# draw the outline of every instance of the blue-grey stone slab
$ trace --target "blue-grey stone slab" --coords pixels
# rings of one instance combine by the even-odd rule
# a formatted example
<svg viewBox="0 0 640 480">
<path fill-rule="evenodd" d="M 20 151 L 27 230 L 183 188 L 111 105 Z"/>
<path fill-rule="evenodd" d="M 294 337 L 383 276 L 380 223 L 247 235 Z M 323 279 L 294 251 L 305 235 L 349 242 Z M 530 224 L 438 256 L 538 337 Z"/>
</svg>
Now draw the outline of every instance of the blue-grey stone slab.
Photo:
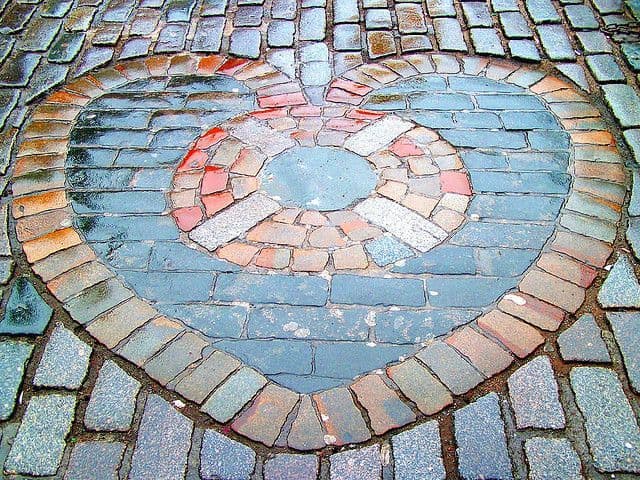
<svg viewBox="0 0 640 480">
<path fill-rule="evenodd" d="M 231 274 L 224 274 L 218 276 L 214 291 L 214 299 L 233 302 L 238 301 L 256 303 L 268 303 L 297 305 L 320 306 L 326 303 L 328 295 L 328 282 L 322 278 L 309 276 L 305 277 L 297 277 L 281 275 Z"/>
<path fill-rule="evenodd" d="M 439 427 L 437 421 L 430 421 L 406 431 L 392 437 L 393 455 L 395 466 L 395 480 L 444 480 L 446 476 L 442 455 Z"/>
<path fill-rule="evenodd" d="M 472 99 L 469 95 L 461 93 L 425 93 L 421 92 L 413 94 L 409 97 L 409 104 L 412 109 L 437 110 L 451 111 L 473 109 Z"/>
<path fill-rule="evenodd" d="M 249 480 L 254 470 L 256 461 L 256 454 L 251 448 L 228 438 L 221 434 L 213 430 L 205 430 L 200 453 L 200 475 L 205 479 L 216 479 Z"/>
<path fill-rule="evenodd" d="M 637 420 L 625 395 L 619 380 L 614 372 L 608 369 L 597 367 L 575 367 L 570 373 L 571 384 L 575 394 L 576 402 L 583 416 L 587 438 L 595 467 L 601 472 L 615 472 L 622 471 L 636 473 L 640 473 L 640 431 Z"/>
<path fill-rule="evenodd" d="M 330 456 L 330 480 L 377 480 L 381 478 L 382 470 L 379 444 L 338 453 L 336 453 Z"/>
<path fill-rule="evenodd" d="M 379 342 L 405 344 L 420 343 L 447 333 L 451 331 L 456 327 L 467 323 L 480 315 L 480 311 L 466 310 L 438 309 L 417 311 L 399 310 L 379 312 L 374 316 L 376 337 Z"/>
<path fill-rule="evenodd" d="M 166 242 L 158 241 L 153 244 L 149 266 L 150 271 L 212 271 L 233 272 L 239 270 L 239 266 L 212 257 L 182 243 L 178 242 Z"/>
<path fill-rule="evenodd" d="M 566 361 L 605 362 L 610 362 L 611 359 L 605 343 L 602 337 L 602 331 L 596 323 L 592 314 L 584 314 L 570 327 L 559 335 L 557 340 L 562 358 Z"/>
<path fill-rule="evenodd" d="M 631 386 L 636 392 L 640 392 L 640 314 L 632 312 L 608 312 L 607 318 L 612 327 L 613 332 L 622 354 L 623 360 L 629 379 Z"/>
<path fill-rule="evenodd" d="M 600 25 L 595 17 L 591 8 L 586 5 L 566 5 L 564 8 L 565 12 L 570 23 L 574 28 L 582 30 L 591 30 L 598 29 Z"/>
<path fill-rule="evenodd" d="M 483 381 L 484 377 L 450 346 L 443 342 L 435 342 L 419 352 L 416 356 L 427 365 L 454 394 L 461 394 L 465 393 Z"/>
<path fill-rule="evenodd" d="M 407 246 L 392 236 L 387 236 L 385 235 L 369 242 L 365 246 L 365 248 L 376 264 L 380 266 L 385 266 L 411 256 L 413 255 L 413 251 Z"/>
<path fill-rule="evenodd" d="M 549 357 L 543 355 L 532 360 L 514 372 L 508 379 L 509 393 L 513 410 L 515 414 L 517 428 L 521 429 L 526 428 L 561 429 L 565 427 L 565 415 L 559 399 L 558 387 L 554 377 L 554 372 Z"/>
<path fill-rule="evenodd" d="M 500 411 L 499 398 L 496 393 L 491 393 L 462 408 L 454 413 L 455 436 L 457 443 L 458 470 L 462 478 L 467 479 L 489 478 L 496 479 L 513 479 L 512 468 L 507 448 L 504 423 Z"/>
<path fill-rule="evenodd" d="M 120 270 L 120 273 L 128 284 L 142 297 L 153 302 L 166 303 L 185 303 L 209 300 L 213 289 L 215 275 L 203 272 L 145 272 Z"/>
<path fill-rule="evenodd" d="M 23 379 L 26 364 L 30 357 L 33 350 L 33 345 L 28 343 L 8 340 L 0 343 L 0 420 L 7 420 L 13 413 L 18 392 Z"/>
<path fill-rule="evenodd" d="M 11 473 L 19 473 L 28 475 L 43 476 L 55 475 L 59 467 L 66 444 L 65 440 L 71 428 L 74 416 L 76 397 L 71 395 L 48 394 L 50 395 L 35 396 L 31 398 L 4 466 L 5 471 Z"/>
<path fill-rule="evenodd" d="M 464 246 L 522 248 L 538 249 L 542 247 L 551 234 L 553 230 L 551 226 L 532 224 L 511 224 L 480 222 L 468 223 L 452 237 L 451 243 Z"/>
<path fill-rule="evenodd" d="M 612 53 L 612 48 L 607 38 L 602 32 L 596 31 L 587 31 L 585 32 L 576 32 L 576 35 L 581 45 L 584 52 L 588 54 L 599 53 Z M 624 46 L 623 51 L 624 53 Z"/>
<path fill-rule="evenodd" d="M 104 441 L 88 441 L 86 442 L 77 443 L 73 449 L 65 475 L 63 480 L 118 480 L 118 472 L 120 464 L 126 445 L 120 442 Z"/>
<path fill-rule="evenodd" d="M 88 369 L 92 348 L 81 340 L 70 331 L 59 324 L 52 333 L 46 346 L 35 375 L 33 382 L 35 386 L 60 387 L 71 389 L 77 389 L 81 386 Z"/>
<path fill-rule="evenodd" d="M 324 40 L 326 33 L 326 14 L 324 8 L 306 8 L 301 10 L 298 40 L 315 40 L 319 41 Z"/>
<path fill-rule="evenodd" d="M 604 308 L 631 307 L 640 308 L 640 286 L 634 272 L 628 256 L 621 253 L 598 292 L 598 301 Z"/>
<path fill-rule="evenodd" d="M 44 301 L 27 278 L 21 277 L 14 282 L 8 302 L 6 306 L 4 316 L 0 324 L 0 333 L 19 334 L 30 334 L 39 335 L 43 333 L 50 320 L 54 310 Z"/>
<path fill-rule="evenodd" d="M 230 306 L 203 304 L 156 304 L 158 311 L 170 317 L 178 319 L 182 321 L 188 326 L 193 328 L 212 338 L 240 338 L 244 326 L 246 322 L 247 312 L 247 308 L 239 306 Z"/>
<path fill-rule="evenodd" d="M 462 130 L 441 130 L 440 133 L 445 139 L 455 146 L 460 147 L 485 148 L 494 148 L 515 149 L 524 148 L 526 144 L 525 138 L 523 132 L 505 131 Z"/>
<path fill-rule="evenodd" d="M 247 28 L 239 28 L 234 30 L 231 36 L 229 51 L 231 54 L 247 58 L 258 58 L 260 54 L 261 42 L 261 35 L 259 29 Z"/>
<path fill-rule="evenodd" d="M 124 372 L 113 360 L 107 360 L 101 368 L 85 412 L 84 424 L 89 430 L 110 431 L 125 431 L 130 428 L 133 417 L 137 396 L 142 384 Z"/>
<path fill-rule="evenodd" d="M 509 40 L 508 45 L 512 55 L 515 58 L 530 61 L 539 61 L 541 58 L 536 44 L 533 40 L 525 39 L 519 40 Z"/>
<path fill-rule="evenodd" d="M 470 173 L 472 183 L 475 191 L 485 193 L 527 193 L 550 194 L 562 194 L 568 191 L 570 184 L 570 177 L 565 174 L 554 172 L 510 172 L 484 171 L 472 170 Z"/>
<path fill-rule="evenodd" d="M 457 276 L 434 276 L 427 280 L 427 290 L 429 297 L 429 302 L 432 306 L 443 307 L 482 307 L 491 304 L 507 290 L 517 285 L 519 279 L 514 277 L 505 278 L 501 277 Z"/>
<path fill-rule="evenodd" d="M 418 279 L 396 278 L 380 278 L 350 275 L 333 275 L 331 290 L 331 299 L 332 303 L 350 304 L 395 306 L 393 305 L 416 306 L 424 306 L 426 302 L 423 280 Z"/>
<path fill-rule="evenodd" d="M 178 412 L 166 401 L 152 393 L 147 399 L 138 433 L 128 478 L 132 480 L 153 480 L 161 478 L 174 479 L 183 478 L 186 469 L 188 453 L 190 449 L 193 426 L 193 422 Z"/>
<path fill-rule="evenodd" d="M 529 480 L 547 480 L 551 479 L 574 480 L 582 480 L 580 459 L 568 440 L 563 438 L 557 439 L 553 438 L 536 437 L 525 440 L 525 450 L 527 459 L 529 466 Z"/>
<path fill-rule="evenodd" d="M 533 34 L 529 26 L 527 21 L 519 11 L 509 11 L 501 13 L 499 17 L 504 33 L 507 38 L 532 38 Z"/>
<path fill-rule="evenodd" d="M 293 480 L 306 480 L 316 478 L 318 471 L 319 462 L 317 456 L 312 454 L 310 455 L 278 454 L 272 459 L 266 462 L 263 469 L 264 480 L 280 480 L 284 479 Z"/>
<path fill-rule="evenodd" d="M 338 24 L 341 23 L 357 23 L 359 19 L 359 15 L 358 4 L 356 0 L 345 0 L 338 2 L 334 2 L 334 23 Z"/>
<path fill-rule="evenodd" d="M 587 65 L 598 82 L 602 83 L 606 82 L 625 81 L 625 76 L 615 59 L 614 55 L 604 54 L 600 54 L 598 55 L 588 55 L 586 58 Z"/>
<path fill-rule="evenodd" d="M 416 348 L 412 346 L 379 344 L 369 344 L 362 342 L 323 342 L 317 344 L 315 349 L 314 368 L 314 375 L 336 378 L 351 379 L 359 374 L 366 373 L 377 368 L 382 368 L 389 363 L 398 361 L 402 357 L 406 356 L 414 352 Z M 345 362 L 346 357 L 349 361 Z"/>
<path fill-rule="evenodd" d="M 623 128 L 640 126 L 640 98 L 633 88 L 629 85 L 623 84 L 611 84 L 602 86 L 606 101 L 613 113 L 620 123 Z"/>
<path fill-rule="evenodd" d="M 447 245 L 440 245 L 426 253 L 414 258 L 409 259 L 393 268 L 393 272 L 418 274 L 421 273 L 444 274 L 475 274 L 477 269 L 473 248 Z"/>
<path fill-rule="evenodd" d="M 537 28 L 543 48 L 551 60 L 575 60 L 576 56 L 572 46 L 562 25 L 539 25 Z"/>
<path fill-rule="evenodd" d="M 628 207 L 628 212 L 630 216 L 640 216 L 640 172 L 636 169 L 632 170 L 632 175 L 633 180 L 632 185 L 632 191 L 631 196 Z"/>
<path fill-rule="evenodd" d="M 446 51 L 457 51 L 466 52 L 468 49 L 465 42 L 460 25 L 457 19 L 451 18 L 435 18 L 433 21 L 436 37 L 441 50 Z"/>
<path fill-rule="evenodd" d="M 310 374 L 312 370 L 312 350 L 310 342 L 295 340 L 271 339 L 263 340 L 223 340 L 216 343 L 216 347 L 235 355 L 251 366 L 266 374 L 292 373 L 299 374 Z"/>
<path fill-rule="evenodd" d="M 562 63 L 564 64 L 557 63 L 556 67 L 560 72 L 566 76 L 571 80 L 579 87 L 586 92 L 590 92 L 591 90 L 586 74 L 585 69 L 580 65 L 576 63 Z"/>
<path fill-rule="evenodd" d="M 561 18 L 555 8 L 554 4 L 549 0 L 526 0 L 525 5 L 535 24 L 555 22 L 560 22 Z"/>
<path fill-rule="evenodd" d="M 496 32 L 493 28 L 472 28 L 470 31 L 471 37 L 476 53 L 481 54 L 485 54 L 503 57 L 505 54 L 501 41 Z"/>
<path fill-rule="evenodd" d="M 473 197 L 467 212 L 468 215 L 477 215 L 481 219 L 529 220 L 530 221 L 550 221 L 555 220 L 563 203 L 562 199 L 556 197 L 539 195 L 515 195 L 503 196 L 478 194 Z"/>
</svg>

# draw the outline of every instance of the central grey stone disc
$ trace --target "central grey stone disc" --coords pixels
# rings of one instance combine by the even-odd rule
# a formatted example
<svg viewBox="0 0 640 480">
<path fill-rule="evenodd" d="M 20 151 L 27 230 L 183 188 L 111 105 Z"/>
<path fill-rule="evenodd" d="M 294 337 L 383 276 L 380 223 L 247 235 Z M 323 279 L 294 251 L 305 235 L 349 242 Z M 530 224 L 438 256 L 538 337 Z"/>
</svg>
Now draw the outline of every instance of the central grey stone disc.
<svg viewBox="0 0 640 480">
<path fill-rule="evenodd" d="M 341 149 L 326 147 L 295 147 L 276 156 L 263 169 L 260 175 L 261 188 L 266 194 L 287 206 L 292 206 L 321 211 L 339 210 L 353 204 L 356 200 L 366 198 L 376 185 L 377 177 L 365 159 L 353 153 Z"/>
</svg>

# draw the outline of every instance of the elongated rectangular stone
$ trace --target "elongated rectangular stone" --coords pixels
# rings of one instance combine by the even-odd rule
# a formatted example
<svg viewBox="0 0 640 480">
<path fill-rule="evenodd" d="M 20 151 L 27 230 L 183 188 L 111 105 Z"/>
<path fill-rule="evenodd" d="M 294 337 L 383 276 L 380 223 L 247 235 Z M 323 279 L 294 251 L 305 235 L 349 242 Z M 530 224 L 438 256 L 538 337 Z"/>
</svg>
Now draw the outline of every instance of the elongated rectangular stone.
<svg viewBox="0 0 640 480">
<path fill-rule="evenodd" d="M 424 306 L 426 302 L 423 280 L 417 279 L 387 278 L 379 278 L 351 275 L 335 275 L 332 280 L 331 299 L 332 303 L 375 305 L 393 305 Z"/>
<path fill-rule="evenodd" d="M 235 204 L 204 223 L 192 231 L 188 236 L 193 240 L 211 251 L 223 244 L 243 234 L 255 225 L 280 209 L 279 203 L 262 194 L 256 193 Z"/>
<path fill-rule="evenodd" d="M 393 116 L 388 116 L 366 127 L 348 139 L 345 143 L 345 148 L 354 152 L 362 156 L 367 156 L 386 145 L 390 144 L 394 140 L 400 135 L 413 128 L 413 124 Z"/>
<path fill-rule="evenodd" d="M 328 282 L 320 277 L 296 277 L 281 275 L 233 274 L 219 274 L 214 291 L 214 299 L 225 301 L 239 301 L 255 303 L 270 303 L 294 305 L 320 306 L 325 304 L 328 296 Z"/>
</svg>

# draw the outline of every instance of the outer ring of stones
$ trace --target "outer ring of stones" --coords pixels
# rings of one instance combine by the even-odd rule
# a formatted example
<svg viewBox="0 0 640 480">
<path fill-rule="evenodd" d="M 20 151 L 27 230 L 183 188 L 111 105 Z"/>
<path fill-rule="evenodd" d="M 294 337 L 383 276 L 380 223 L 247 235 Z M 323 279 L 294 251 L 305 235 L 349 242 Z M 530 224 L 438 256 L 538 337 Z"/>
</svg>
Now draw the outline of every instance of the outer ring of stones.
<svg viewBox="0 0 640 480">
<path fill-rule="evenodd" d="M 612 252 L 612 239 L 604 238 L 580 220 L 584 218 L 566 208 L 574 197 L 585 194 L 620 211 L 624 195 L 611 188 L 610 179 L 625 175 L 612 135 L 607 130 L 592 131 L 592 124 L 601 125 L 599 112 L 567 82 L 513 63 L 487 59 L 421 54 L 357 67 L 332 83 L 326 98 L 337 104 L 359 105 L 370 91 L 400 78 L 426 73 L 464 73 L 496 79 L 522 87 L 541 97 L 570 134 L 574 145 L 574 184 L 567 203 L 562 210 L 558 227 L 532 268 L 526 273 L 516 289 L 505 294 L 493 309 L 475 320 L 472 325 L 431 343 L 412 357 L 387 367 L 386 371 L 365 375 L 348 386 L 302 396 L 274 383 L 248 367 L 241 367 L 219 388 L 243 401 L 244 408 L 221 421 L 243 436 L 272 447 L 286 422 L 288 426 L 286 446 L 299 450 L 316 450 L 328 446 L 358 443 L 442 410 L 452 403 L 452 395 L 461 395 L 509 366 L 516 358 L 527 358 L 544 340 L 544 333 L 557 330 L 566 316 L 575 313 L 584 301 L 585 291 Z M 88 283 L 78 265 L 104 267 L 71 224 L 70 202 L 65 191 L 64 162 L 69 143 L 68 135 L 82 106 L 114 87 L 139 78 L 171 74 L 230 75 L 241 81 L 254 83 L 283 75 L 265 62 L 179 54 L 130 62 L 80 77 L 52 94 L 33 110 L 26 128 L 16 150 L 12 209 L 17 235 L 28 262 L 69 314 L 100 342 L 112 349 L 139 327 L 169 322 L 151 307 L 135 297 L 116 276 Z M 284 95 L 264 95 L 258 89 L 258 104 L 266 112 L 287 112 L 307 103 L 300 90 Z M 61 276 L 86 288 L 70 302 L 56 292 L 55 285 Z M 166 387 L 199 404 L 203 401 L 195 391 L 206 389 L 205 378 L 201 374 L 197 389 L 188 392 L 170 384 Z M 207 360 L 222 364 L 231 356 L 217 350 Z M 198 335 L 181 326 L 172 338 Z M 370 421 L 366 423 L 353 398 L 366 410 Z M 187 362 L 182 370 L 193 369 L 192 374 L 202 373 Z"/>
<path fill-rule="evenodd" d="M 271 118 L 271 112 L 258 111 L 245 114 L 212 128 L 195 140 L 176 169 L 170 201 L 173 205 L 172 213 L 179 228 L 188 235 L 187 241 L 237 265 L 297 272 L 319 272 L 331 267 L 334 271 L 376 269 L 390 264 L 370 265 L 366 262 L 365 241 L 381 239 L 385 235 L 393 235 L 419 253 L 428 251 L 447 239 L 463 223 L 471 192 L 469 178 L 455 149 L 434 131 L 391 115 L 356 109 L 344 110 L 329 106 L 317 110 L 315 117 L 303 117 L 304 110 L 293 116 Z M 329 149 L 317 144 L 316 138 L 322 138 L 336 132 L 342 133 L 346 150 L 364 159 L 377 174 L 378 183 L 366 198 L 357 200 L 349 207 L 324 213 L 312 208 L 285 208 L 274 196 L 268 197 L 260 188 L 261 174 L 274 158 L 297 147 Z M 434 185 L 430 197 L 401 182 L 409 177 L 420 185 Z M 379 213 L 384 211 L 394 211 L 392 222 Z M 347 254 L 357 257 L 357 263 L 341 260 Z"/>
</svg>

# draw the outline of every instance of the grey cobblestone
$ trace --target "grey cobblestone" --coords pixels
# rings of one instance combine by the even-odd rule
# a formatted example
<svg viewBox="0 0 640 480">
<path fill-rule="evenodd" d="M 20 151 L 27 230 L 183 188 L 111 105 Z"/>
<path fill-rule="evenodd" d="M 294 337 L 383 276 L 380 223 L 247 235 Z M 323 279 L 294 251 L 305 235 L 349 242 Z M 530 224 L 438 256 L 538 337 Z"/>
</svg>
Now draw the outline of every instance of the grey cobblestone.
<svg viewBox="0 0 640 480">
<path fill-rule="evenodd" d="M 540 25 L 537 28 L 543 48 L 551 60 L 573 60 L 576 58 L 575 53 L 564 29 L 561 25 Z"/>
<path fill-rule="evenodd" d="M 505 12 L 500 14 L 499 18 L 505 35 L 508 38 L 532 38 L 533 34 L 524 16 L 519 12 Z"/>
<path fill-rule="evenodd" d="M 443 480 L 447 477 L 442 458 L 440 435 L 437 421 L 430 421 L 392 437 L 393 455 L 395 463 L 395 480 Z"/>
<path fill-rule="evenodd" d="M 433 21 L 436 37 L 440 48 L 445 51 L 460 51 L 465 52 L 467 51 L 467 47 L 463 37 L 461 28 L 457 20 L 450 18 L 435 18 Z"/>
<path fill-rule="evenodd" d="M 330 458 L 331 465 L 330 472 L 330 476 L 331 480 L 380 480 L 382 471 L 379 445 L 371 445 L 373 446 L 343 452 L 334 454 Z"/>
<path fill-rule="evenodd" d="M 229 50 L 232 54 L 242 57 L 251 58 L 258 58 L 260 54 L 261 42 L 261 35 L 259 30 L 255 29 L 237 29 L 232 32 Z"/>
<path fill-rule="evenodd" d="M 607 103 L 623 128 L 640 126 L 640 98 L 633 88 L 628 85 L 604 85 L 602 87 L 605 97 Z"/>
<path fill-rule="evenodd" d="M 610 356 L 602 337 L 602 333 L 592 314 L 585 314 L 580 317 L 572 326 L 559 335 L 558 342 L 562 358 L 566 361 L 611 362 Z"/>
<path fill-rule="evenodd" d="M 525 451 L 530 468 L 528 477 L 532 480 L 540 480 L 553 478 L 567 480 L 580 480 L 584 478 L 581 473 L 581 468 L 580 459 L 568 440 L 564 439 L 555 439 L 539 437 L 535 437 L 526 440 L 525 445 Z"/>
<path fill-rule="evenodd" d="M 632 312 L 611 312 L 607 314 L 607 318 L 612 327 L 613 332 L 620 349 L 632 389 L 640 393 L 640 315 Z"/>
<path fill-rule="evenodd" d="M 100 441 L 90 441 L 77 443 L 73 449 L 65 475 L 63 480 L 117 480 L 120 464 L 126 445 L 120 442 Z"/>
<path fill-rule="evenodd" d="M 590 55 L 586 57 L 587 65 L 598 82 L 602 83 L 613 82 L 619 82 L 625 80 L 624 74 L 618 65 L 615 59 L 612 55 Z"/>
<path fill-rule="evenodd" d="M 30 357 L 33 350 L 33 345 L 24 342 L 10 341 L 4 341 L 0 343 L 0 420 L 7 420 L 13 413 L 18 392 L 23 380 L 26 364 Z"/>
<path fill-rule="evenodd" d="M 252 449 L 228 438 L 213 430 L 206 430 L 204 434 L 200 455 L 200 473 L 203 478 L 232 478 L 238 480 L 249 480 L 254 470 L 256 461 L 256 456 Z"/>
<path fill-rule="evenodd" d="M 311 8 L 307 9 L 303 9 L 300 16 L 299 33 L 299 40 L 315 40 L 319 41 L 324 39 L 326 34 L 326 23 L 325 10 L 322 8 Z"/>
</svg>

